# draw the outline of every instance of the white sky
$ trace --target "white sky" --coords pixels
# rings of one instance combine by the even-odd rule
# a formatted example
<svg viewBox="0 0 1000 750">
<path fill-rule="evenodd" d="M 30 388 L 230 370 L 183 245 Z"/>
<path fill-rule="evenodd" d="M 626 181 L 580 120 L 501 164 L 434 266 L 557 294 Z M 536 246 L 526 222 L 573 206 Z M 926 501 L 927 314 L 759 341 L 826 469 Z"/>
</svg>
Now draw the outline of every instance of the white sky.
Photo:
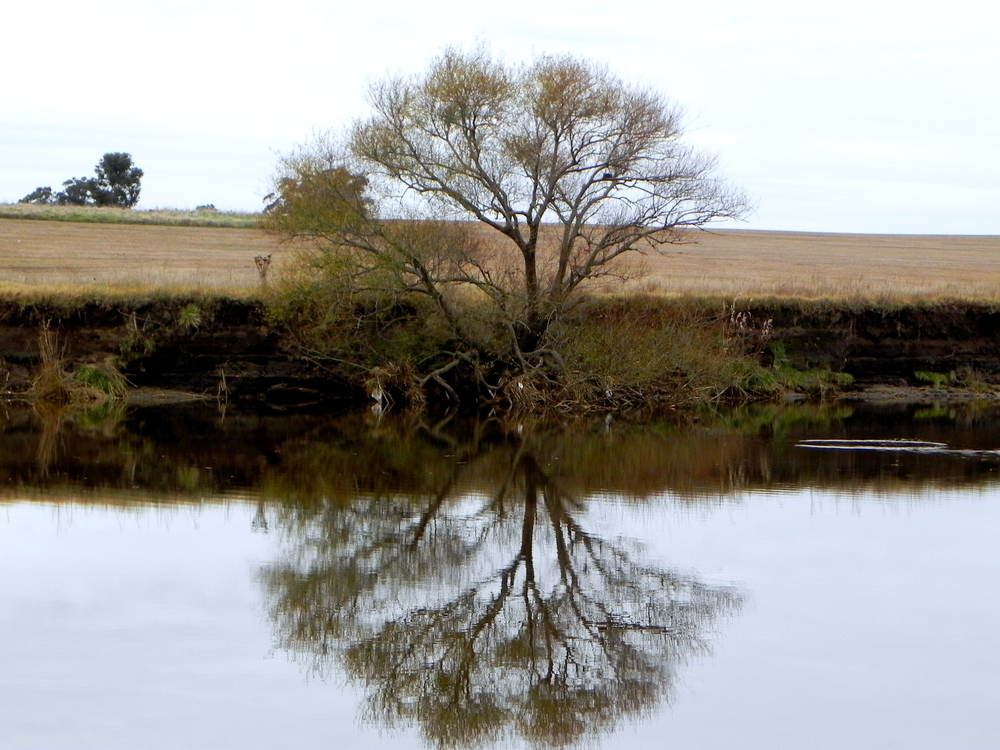
<svg viewBox="0 0 1000 750">
<path fill-rule="evenodd" d="M 0 96 L 0 201 L 12 203 L 41 184 L 57 188 L 65 178 L 89 175 L 106 151 L 128 151 L 145 171 L 140 207 L 260 209 L 277 153 L 305 140 L 314 129 L 339 128 L 364 112 L 364 86 L 389 71 L 419 71 L 446 44 L 470 45 L 481 39 L 512 61 L 536 52 L 570 52 L 607 63 L 624 78 L 654 86 L 679 103 L 689 115 L 691 140 L 717 153 L 730 180 L 750 193 L 759 205 L 747 228 L 820 231 L 967 234 L 1000 234 L 1000 13 L 984 0 L 834 2 L 705 0 L 699 2 L 580 0 L 519 4 L 442 1 L 200 0 L 48 0 L 40 3 L 9 3 L 0 15 L 0 64 L 5 73 Z"/>
</svg>

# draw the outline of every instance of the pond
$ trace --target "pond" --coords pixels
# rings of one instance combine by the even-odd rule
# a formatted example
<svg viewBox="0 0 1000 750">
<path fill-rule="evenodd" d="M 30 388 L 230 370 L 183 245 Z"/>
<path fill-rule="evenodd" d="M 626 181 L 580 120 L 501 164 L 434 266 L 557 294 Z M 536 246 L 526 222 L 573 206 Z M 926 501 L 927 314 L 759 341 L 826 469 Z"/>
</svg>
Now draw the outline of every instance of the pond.
<svg viewBox="0 0 1000 750">
<path fill-rule="evenodd" d="M 205 404 L 68 414 L 0 404 L 0 746 L 24 748 L 470 747 L 939 748 L 1000 746 L 1000 647 L 995 634 L 1000 618 L 1000 409 L 986 405 L 926 408 L 766 407 L 637 423 L 621 417 L 562 423 L 384 414 L 233 414 Z"/>
</svg>

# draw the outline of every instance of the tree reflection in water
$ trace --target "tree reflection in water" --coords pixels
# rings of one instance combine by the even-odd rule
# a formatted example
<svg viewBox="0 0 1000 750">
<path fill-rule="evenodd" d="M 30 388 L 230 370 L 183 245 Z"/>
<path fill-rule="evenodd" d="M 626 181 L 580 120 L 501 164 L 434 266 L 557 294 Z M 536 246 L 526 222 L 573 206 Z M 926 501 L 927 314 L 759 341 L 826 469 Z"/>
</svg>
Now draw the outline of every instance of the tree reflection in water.
<svg viewBox="0 0 1000 750">
<path fill-rule="evenodd" d="M 519 737 L 536 745 L 564 746 L 612 729 L 624 718 L 641 716 L 669 699 L 676 667 L 689 656 L 708 651 L 705 627 L 721 615 L 739 610 L 742 596 L 732 588 L 707 585 L 692 577 L 644 563 L 625 543 L 600 538 L 583 527 L 584 502 L 560 490 L 559 482 L 544 469 L 528 439 L 508 450 L 491 494 L 462 488 L 461 478 L 482 456 L 470 455 L 431 495 L 361 495 L 283 520 L 291 544 L 288 556 L 261 573 L 280 646 L 311 659 L 313 669 L 326 674 L 337 661 L 368 690 L 366 720 L 388 726 L 416 723 L 428 741 L 439 746 L 472 746 Z"/>
</svg>

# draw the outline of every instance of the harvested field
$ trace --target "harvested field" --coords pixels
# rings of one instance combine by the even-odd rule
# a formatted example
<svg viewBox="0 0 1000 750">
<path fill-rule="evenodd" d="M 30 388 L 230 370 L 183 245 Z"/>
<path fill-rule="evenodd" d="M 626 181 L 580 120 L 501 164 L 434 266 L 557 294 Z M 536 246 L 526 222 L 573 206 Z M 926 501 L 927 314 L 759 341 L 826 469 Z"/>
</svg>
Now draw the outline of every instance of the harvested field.
<svg viewBox="0 0 1000 750">
<path fill-rule="evenodd" d="M 648 255 L 646 279 L 630 283 L 635 288 L 672 293 L 683 292 L 727 296 L 910 300 L 951 298 L 985 300 L 1000 300 L 1000 236 L 862 235 L 751 231 L 728 231 L 694 234 L 695 243 L 668 248 L 665 255 Z"/>
<path fill-rule="evenodd" d="M 86 223 L 0 219 L 0 287 L 74 287 L 94 285 L 118 287 L 152 287 L 169 289 L 250 290 L 260 282 L 254 263 L 254 256 L 273 254 L 276 262 L 283 252 L 274 239 L 254 229 Z"/>
<path fill-rule="evenodd" d="M 627 283 L 627 289 L 662 294 L 686 293 L 730 297 L 792 297 L 897 300 L 956 298 L 982 300 L 1000 300 L 1000 236 L 852 235 L 730 230 L 692 233 L 692 243 L 666 247 L 666 254 L 651 254 L 640 260 L 646 275 Z M 98 286 L 247 291 L 258 287 L 258 278 L 253 259 L 257 255 L 274 255 L 276 270 L 288 251 L 273 238 L 254 229 L 106 224 L 0 219 L 0 289 Z M 621 289 L 617 281 L 607 288 Z"/>
</svg>

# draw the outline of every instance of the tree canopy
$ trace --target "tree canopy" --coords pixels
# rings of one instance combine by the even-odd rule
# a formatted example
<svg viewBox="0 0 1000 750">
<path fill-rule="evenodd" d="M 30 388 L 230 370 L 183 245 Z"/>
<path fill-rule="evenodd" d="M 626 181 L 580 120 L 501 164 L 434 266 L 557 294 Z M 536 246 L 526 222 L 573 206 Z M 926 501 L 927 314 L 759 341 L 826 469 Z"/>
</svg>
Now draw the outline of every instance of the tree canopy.
<svg viewBox="0 0 1000 750">
<path fill-rule="evenodd" d="M 143 171 L 134 165 L 130 154 L 122 152 L 110 152 L 105 154 L 95 167 L 95 177 L 71 178 L 63 182 L 63 190 L 53 193 L 51 187 L 38 187 L 19 202 L 26 203 L 68 205 L 88 205 L 127 208 L 132 208 L 138 202 Z"/>
</svg>

